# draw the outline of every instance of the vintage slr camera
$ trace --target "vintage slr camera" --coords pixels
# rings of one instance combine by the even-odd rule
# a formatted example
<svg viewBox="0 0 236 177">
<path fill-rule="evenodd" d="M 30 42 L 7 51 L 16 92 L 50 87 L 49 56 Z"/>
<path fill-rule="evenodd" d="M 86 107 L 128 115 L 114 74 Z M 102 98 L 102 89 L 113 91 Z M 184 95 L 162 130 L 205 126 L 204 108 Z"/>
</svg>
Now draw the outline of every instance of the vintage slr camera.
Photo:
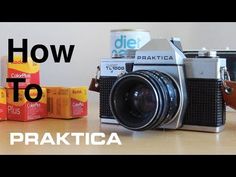
<svg viewBox="0 0 236 177">
<path fill-rule="evenodd" d="M 153 39 L 136 52 L 134 59 L 127 58 L 115 59 L 103 59 L 101 62 L 100 85 L 100 117 L 102 123 L 117 123 L 131 130 L 164 129 L 182 129 L 213 132 L 217 132 L 222 131 L 225 123 L 225 104 L 223 100 L 222 87 L 222 70 L 226 70 L 226 60 L 215 56 L 215 52 L 204 51 L 195 58 L 186 58 L 184 54 L 170 41 L 166 39 Z"/>
</svg>

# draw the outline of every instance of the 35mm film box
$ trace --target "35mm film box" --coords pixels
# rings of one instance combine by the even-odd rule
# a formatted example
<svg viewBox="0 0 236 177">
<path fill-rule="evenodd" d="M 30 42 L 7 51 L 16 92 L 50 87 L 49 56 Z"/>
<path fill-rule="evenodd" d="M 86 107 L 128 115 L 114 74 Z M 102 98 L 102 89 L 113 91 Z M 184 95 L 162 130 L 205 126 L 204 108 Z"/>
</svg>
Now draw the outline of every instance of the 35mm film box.
<svg viewBox="0 0 236 177">
<path fill-rule="evenodd" d="M 80 117 L 87 116 L 88 109 L 87 106 L 87 99 L 88 101 L 87 94 L 87 87 L 83 86 L 81 87 L 46 87 L 47 89 L 48 109 L 48 117 L 55 118 L 61 118 L 68 119 Z"/>
</svg>

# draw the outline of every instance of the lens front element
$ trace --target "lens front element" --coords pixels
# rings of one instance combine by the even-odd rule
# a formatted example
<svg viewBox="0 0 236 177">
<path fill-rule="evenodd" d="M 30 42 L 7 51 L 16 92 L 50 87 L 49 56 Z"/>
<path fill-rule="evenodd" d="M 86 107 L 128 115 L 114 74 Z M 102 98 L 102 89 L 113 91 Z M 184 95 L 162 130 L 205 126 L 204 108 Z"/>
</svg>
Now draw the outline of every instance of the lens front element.
<svg viewBox="0 0 236 177">
<path fill-rule="evenodd" d="M 136 85 L 132 88 L 131 88 L 127 94 L 127 102 L 129 106 L 131 109 L 130 111 L 135 114 L 136 113 L 138 113 L 137 116 L 143 115 L 144 116 L 149 113 L 153 110 L 155 110 L 156 105 L 155 103 L 156 101 L 155 94 L 151 88 L 146 85 L 142 84 L 138 84 L 140 85 Z"/>
</svg>

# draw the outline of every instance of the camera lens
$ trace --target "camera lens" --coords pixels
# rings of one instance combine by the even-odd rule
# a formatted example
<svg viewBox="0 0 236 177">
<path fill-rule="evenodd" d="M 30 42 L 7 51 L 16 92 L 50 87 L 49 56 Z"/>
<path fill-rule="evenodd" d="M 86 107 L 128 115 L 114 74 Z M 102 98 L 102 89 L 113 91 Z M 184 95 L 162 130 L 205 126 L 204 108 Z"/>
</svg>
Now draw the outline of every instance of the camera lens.
<svg viewBox="0 0 236 177">
<path fill-rule="evenodd" d="M 175 84 L 170 77 L 160 72 L 156 71 L 151 71 L 141 70 L 139 71 L 131 72 L 123 76 L 116 81 L 113 86 L 110 95 L 110 107 L 112 112 L 114 116 L 120 124 L 129 129 L 134 130 L 139 130 L 152 129 L 169 122 L 173 119 L 173 117 L 178 110 L 179 100 L 178 90 Z"/>
</svg>

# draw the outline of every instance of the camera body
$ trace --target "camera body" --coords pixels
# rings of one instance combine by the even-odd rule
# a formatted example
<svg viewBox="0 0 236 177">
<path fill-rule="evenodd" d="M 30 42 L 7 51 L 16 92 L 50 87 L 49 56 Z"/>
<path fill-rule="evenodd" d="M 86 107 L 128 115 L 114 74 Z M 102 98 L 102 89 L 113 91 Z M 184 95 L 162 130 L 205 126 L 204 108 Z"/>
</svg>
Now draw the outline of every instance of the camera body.
<svg viewBox="0 0 236 177">
<path fill-rule="evenodd" d="M 206 52 L 195 58 L 186 58 L 184 54 L 171 42 L 166 39 L 153 39 L 136 52 L 134 59 L 127 58 L 115 59 L 103 59 L 101 62 L 100 87 L 100 117 L 102 123 L 120 124 L 125 127 L 132 130 L 161 129 L 181 129 L 212 132 L 219 132 L 224 129 L 225 119 L 225 104 L 223 100 L 221 73 L 221 69 L 226 67 L 226 60 L 218 57 Z"/>
</svg>

